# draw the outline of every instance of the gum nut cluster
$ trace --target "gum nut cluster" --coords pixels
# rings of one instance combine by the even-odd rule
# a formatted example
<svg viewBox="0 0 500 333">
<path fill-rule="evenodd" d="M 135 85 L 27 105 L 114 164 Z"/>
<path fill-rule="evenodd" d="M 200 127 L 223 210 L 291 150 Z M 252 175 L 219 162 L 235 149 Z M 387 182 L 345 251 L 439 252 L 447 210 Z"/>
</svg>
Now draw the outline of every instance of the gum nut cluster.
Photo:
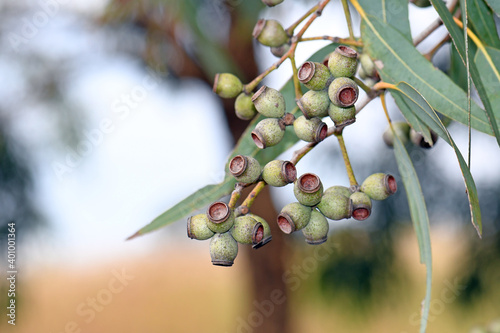
<svg viewBox="0 0 500 333">
<path fill-rule="evenodd" d="M 403 144 L 406 145 L 410 141 L 415 145 L 419 147 L 427 149 L 433 147 L 436 142 L 438 138 L 437 134 L 433 131 L 429 129 L 431 136 L 432 142 L 427 142 L 422 134 L 416 131 L 412 128 L 410 128 L 409 124 L 403 121 L 404 122 L 393 122 L 393 126 L 394 132 L 393 132 L 390 126 L 387 128 L 383 134 L 383 139 L 385 143 L 388 147 L 393 147 L 394 143 L 394 133 L 395 133 Z"/>
<path fill-rule="evenodd" d="M 245 244 L 250 244 L 256 249 L 263 246 L 272 240 L 271 231 L 269 225 L 263 218 L 253 214 L 249 214 L 236 217 L 233 210 L 224 202 L 214 202 L 208 208 L 206 214 L 199 214 L 189 217 L 187 221 L 187 233 L 189 238 L 199 240 L 204 240 L 211 239 L 209 247 L 211 259 L 214 265 L 225 266 L 232 266 L 235 259 L 238 253 L 238 243 Z"/>
</svg>

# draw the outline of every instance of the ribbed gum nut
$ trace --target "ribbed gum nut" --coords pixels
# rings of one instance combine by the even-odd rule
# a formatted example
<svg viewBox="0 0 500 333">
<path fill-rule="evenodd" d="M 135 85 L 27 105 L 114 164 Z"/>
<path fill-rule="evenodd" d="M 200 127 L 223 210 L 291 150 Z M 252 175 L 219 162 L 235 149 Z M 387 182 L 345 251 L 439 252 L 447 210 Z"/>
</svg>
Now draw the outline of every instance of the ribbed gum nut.
<svg viewBox="0 0 500 333">
<path fill-rule="evenodd" d="M 329 97 L 332 103 L 339 107 L 346 108 L 354 105 L 358 98 L 359 93 L 359 89 L 357 85 L 354 81 L 349 78 L 345 77 L 338 77 L 332 81 L 329 87 L 328 92 Z"/>
<path fill-rule="evenodd" d="M 285 0 L 262 0 L 263 3 L 269 7 L 272 7 L 277 5 L 283 2 Z"/>
<path fill-rule="evenodd" d="M 339 107 L 332 103 L 329 103 L 328 114 L 334 123 L 336 127 L 347 126 L 355 122 L 356 120 L 356 109 L 354 105 L 350 107 L 345 108 L 343 107 Z"/>
<path fill-rule="evenodd" d="M 328 62 L 328 67 L 332 75 L 337 78 L 340 77 L 352 77 L 356 73 L 357 65 L 357 61 L 358 53 L 354 49 L 340 44 L 330 56 Z"/>
<path fill-rule="evenodd" d="M 326 88 L 326 84 L 328 81 L 331 75 L 327 67 L 321 63 L 315 62 L 307 61 L 298 69 L 298 73 L 297 75 L 300 82 L 304 84 L 307 88 L 318 91 Z"/>
<path fill-rule="evenodd" d="M 252 97 L 252 101 L 254 104 L 257 111 L 265 117 L 278 118 L 282 117 L 285 113 L 286 109 L 285 100 L 282 94 L 277 90 L 266 86 L 262 86 Z"/>
<path fill-rule="evenodd" d="M 328 218 L 335 220 L 339 220 L 349 218 L 351 217 L 353 208 L 351 199 L 349 197 L 351 193 L 347 188 L 347 192 L 341 187 L 332 187 L 324 192 L 321 200 L 317 207 L 322 214 Z M 349 194 L 347 196 L 343 194 Z"/>
<path fill-rule="evenodd" d="M 240 216 L 235 219 L 234 225 L 230 232 L 232 236 L 238 243 L 245 244 L 256 244 L 262 241 L 264 237 L 264 229 L 262 224 L 250 216 L 244 215 L 245 216 Z"/>
<path fill-rule="evenodd" d="M 209 229 L 216 233 L 223 233 L 227 231 L 234 225 L 234 221 L 235 217 L 233 212 L 226 203 L 222 202 L 214 202 L 208 207 L 206 215 L 208 219 L 207 224 Z"/>
<path fill-rule="evenodd" d="M 259 216 L 254 214 L 247 214 L 247 216 L 249 216 L 253 218 L 258 222 L 262 224 L 263 228 L 263 237 L 261 241 L 253 245 L 252 248 L 257 249 L 267 244 L 268 243 L 272 240 L 271 230 L 269 225 L 266 220 Z"/>
<path fill-rule="evenodd" d="M 416 131 L 412 128 L 410 131 L 410 140 L 411 140 L 413 144 L 422 148 L 426 148 L 427 149 L 433 147 L 436 142 L 438 138 L 438 136 L 434 131 L 430 130 L 430 131 L 432 142 L 430 143 L 426 141 L 422 134 Z"/>
<path fill-rule="evenodd" d="M 322 198 L 323 192 L 323 186 L 319 177 L 312 173 L 305 173 L 298 178 L 294 183 L 294 194 L 298 202 L 306 206 L 314 206 L 320 202 Z"/>
<path fill-rule="evenodd" d="M 363 70 L 367 77 L 371 77 L 375 76 L 376 72 L 375 64 L 374 63 L 368 54 L 364 53 L 363 55 L 362 53 L 359 59 L 361 66 L 360 68 Z"/>
<path fill-rule="evenodd" d="M 213 236 L 210 242 L 210 252 L 211 260 L 214 265 L 223 266 L 232 266 L 236 257 L 238 253 L 238 243 L 234 239 L 229 231 L 225 233 L 218 233 Z"/>
<path fill-rule="evenodd" d="M 392 123 L 394 130 L 394 131 L 400 140 L 403 144 L 404 146 L 409 140 L 409 136 L 410 128 L 409 124 L 403 121 L 401 122 L 394 122 Z M 388 147 L 393 147 L 394 143 L 394 134 L 389 125 L 383 134 L 383 140 Z"/>
<path fill-rule="evenodd" d="M 309 244 L 314 245 L 318 245 L 323 243 L 327 240 L 329 228 L 329 224 L 327 220 L 320 212 L 315 209 L 313 209 L 311 213 L 311 217 L 309 222 L 306 227 L 302 229 L 302 232 L 305 237 L 305 241 Z"/>
<path fill-rule="evenodd" d="M 229 171 L 235 178 L 238 182 L 247 183 L 252 183 L 256 182 L 259 178 L 261 174 L 261 167 L 259 162 L 254 158 L 249 156 L 237 155 L 230 160 L 229 165 Z"/>
<path fill-rule="evenodd" d="M 275 47 L 271 47 L 270 50 L 272 54 L 276 57 L 281 58 L 287 52 L 288 52 L 291 46 L 291 44 L 289 43 L 285 43 L 285 44 Z"/>
<path fill-rule="evenodd" d="M 306 118 L 310 118 L 317 117 L 322 118 L 328 115 L 328 108 L 330 104 L 330 99 L 327 90 L 320 91 L 308 90 L 297 102 L 297 104 Z"/>
<path fill-rule="evenodd" d="M 283 139 L 285 132 L 285 126 L 281 123 L 279 119 L 273 118 L 268 118 L 260 121 L 255 128 L 251 133 L 251 137 L 258 148 L 263 149 L 273 146 L 277 144 Z"/>
<path fill-rule="evenodd" d="M 351 194 L 350 198 L 353 204 L 353 208 L 352 217 L 357 220 L 361 221 L 365 220 L 370 216 L 371 212 L 372 205 L 370 197 L 366 194 L 362 192 L 355 192 Z"/>
<path fill-rule="evenodd" d="M 328 129 L 327 125 L 318 118 L 305 119 L 305 116 L 301 116 L 296 118 L 293 124 L 294 131 L 298 138 L 307 142 L 320 142 L 324 140 L 327 135 Z"/>
<path fill-rule="evenodd" d="M 252 35 L 257 41 L 263 45 L 273 47 L 277 47 L 287 43 L 289 37 L 280 23 L 274 20 L 259 19 L 254 28 Z"/>
<path fill-rule="evenodd" d="M 232 74 L 228 73 L 219 73 L 215 75 L 213 91 L 221 97 L 226 98 L 233 98 L 238 96 L 242 92 L 243 86 L 239 78 Z"/>
<path fill-rule="evenodd" d="M 206 214 L 198 214 L 188 218 L 187 223 L 187 234 L 189 238 L 199 240 L 205 240 L 211 238 L 215 233 L 209 229 L 207 225 L 208 219 Z"/>
<path fill-rule="evenodd" d="M 375 173 L 366 178 L 362 184 L 360 188 L 362 192 L 367 194 L 371 199 L 376 200 L 384 200 L 388 197 L 393 194 L 397 191 L 397 183 L 395 179 L 392 175 L 388 174 L 380 173 Z"/>
<path fill-rule="evenodd" d="M 234 108 L 235 106 L 235 113 L 238 118 L 244 120 L 251 120 L 257 113 L 257 111 L 252 101 L 252 98 L 253 94 L 249 95 L 246 95 L 248 94 L 241 92 L 237 97 L 235 101 Z"/>
<path fill-rule="evenodd" d="M 284 206 L 277 218 L 277 222 L 280 229 L 286 234 L 290 234 L 295 231 L 300 230 L 307 226 L 311 217 L 311 207 L 305 206 L 297 202 Z"/>
<path fill-rule="evenodd" d="M 286 185 L 295 181 L 297 177 L 297 172 L 295 167 L 293 163 L 288 161 L 277 160 L 273 160 L 268 163 L 264 166 L 262 174 L 262 178 L 268 185 L 276 187 L 281 187 Z"/>
</svg>

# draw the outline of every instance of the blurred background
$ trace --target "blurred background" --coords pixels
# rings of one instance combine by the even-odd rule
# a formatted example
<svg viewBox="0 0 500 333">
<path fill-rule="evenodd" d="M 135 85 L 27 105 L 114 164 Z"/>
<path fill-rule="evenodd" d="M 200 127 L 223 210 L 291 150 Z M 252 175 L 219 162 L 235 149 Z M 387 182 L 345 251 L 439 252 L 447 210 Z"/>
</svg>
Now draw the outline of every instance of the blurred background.
<svg viewBox="0 0 500 333">
<path fill-rule="evenodd" d="M 267 49 L 255 43 L 250 35 L 257 18 L 275 18 L 287 27 L 317 2 L 302 0 L 289 0 L 269 10 L 258 0 L 99 0 L 75 1 L 51 0 L 29 1 L 0 1 L 0 277 L 0 332 L 306 332 L 418 332 L 420 319 L 420 304 L 425 292 L 425 267 L 419 263 L 418 250 L 403 189 L 389 200 L 374 203 L 373 215 L 366 221 L 331 222 L 328 242 L 316 247 L 305 244 L 301 233 L 284 238 L 272 222 L 282 206 L 294 200 L 290 186 L 263 192 L 253 211 L 271 222 L 273 242 L 257 251 L 242 246 L 233 268 L 212 267 L 207 243 L 187 239 L 184 220 L 153 233 L 128 241 L 124 240 L 174 204 L 206 184 L 221 182 L 227 157 L 247 123 L 234 117 L 233 100 L 221 100 L 210 90 L 215 72 L 234 72 L 246 83 L 276 60 Z M 434 277 L 428 332 L 500 332 L 500 152 L 494 139 L 472 131 L 472 173 L 476 180 L 483 217 L 483 239 L 479 240 L 470 223 L 467 196 L 452 148 L 440 142 L 431 150 L 409 148 L 421 181 L 430 214 Z M 387 125 L 379 103 L 374 102 L 359 115 L 356 124 L 346 129 L 345 139 L 358 180 L 378 171 L 398 174 L 392 152 L 380 139 Z M 348 184 L 337 143 L 327 139 L 297 165 L 298 173 L 318 173 L 326 187 Z M 7 324 L 7 224 L 15 221 L 17 241 L 16 326 Z M 305 36 L 349 36 L 340 1 L 332 1 Z M 423 9 L 410 5 L 411 28 L 414 36 L 437 17 L 431 8 Z M 291 76 L 291 68 L 287 62 L 266 78 L 265 84 L 279 89 Z M 296 58 L 299 65 L 328 42 L 301 43 Z M 467 145 L 467 128 L 451 123 L 449 130 L 465 153 Z M 447 71 L 450 48 L 448 43 L 432 58 L 436 66 Z M 427 52 L 446 34 L 441 28 L 418 47 Z M 390 103 L 392 117 L 401 119 L 394 103 Z M 293 148 L 281 157 L 291 159 Z"/>
</svg>

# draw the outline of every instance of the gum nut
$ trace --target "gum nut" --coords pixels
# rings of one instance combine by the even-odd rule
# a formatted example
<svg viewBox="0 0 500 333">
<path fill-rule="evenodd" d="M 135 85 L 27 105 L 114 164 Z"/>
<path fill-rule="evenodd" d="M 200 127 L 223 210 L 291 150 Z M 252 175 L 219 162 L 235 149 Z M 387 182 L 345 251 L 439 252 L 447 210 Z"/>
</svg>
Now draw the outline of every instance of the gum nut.
<svg viewBox="0 0 500 333">
<path fill-rule="evenodd" d="M 296 180 L 294 184 L 294 194 L 298 202 L 306 206 L 314 206 L 320 202 L 323 194 L 323 186 L 320 179 L 317 175 L 310 173 L 305 173 Z"/>
<path fill-rule="evenodd" d="M 324 243 L 327 239 L 329 228 L 329 224 L 326 218 L 320 212 L 315 209 L 313 209 L 311 213 L 311 217 L 309 222 L 307 226 L 301 230 L 305 237 L 305 241 L 309 244 L 314 245 L 318 245 Z"/>
<path fill-rule="evenodd" d="M 351 217 L 353 208 L 351 199 L 349 197 L 342 194 L 343 190 L 339 190 L 335 191 L 333 190 L 329 191 L 325 191 L 320 202 L 317 207 L 322 214 L 328 218 L 335 220 L 339 220 L 349 218 Z M 349 193 L 350 196 L 350 190 Z"/>
<path fill-rule="evenodd" d="M 276 187 L 281 187 L 286 185 L 295 181 L 297 177 L 297 172 L 295 167 L 293 163 L 288 161 L 277 160 L 273 160 L 268 163 L 264 166 L 262 174 L 262 178 L 268 185 Z"/>
<path fill-rule="evenodd" d="M 328 62 L 328 67 L 332 75 L 337 78 L 340 77 L 352 77 L 356 73 L 357 65 L 357 61 L 358 53 L 354 49 L 340 44 L 330 56 Z"/>
<path fill-rule="evenodd" d="M 206 214 L 198 214 L 188 218 L 187 223 L 187 234 L 189 238 L 199 240 L 205 240 L 211 238 L 215 233 L 209 229 L 207 225 L 208 219 Z"/>
<path fill-rule="evenodd" d="M 285 0 L 262 0 L 263 3 L 269 7 L 272 7 L 277 5 L 283 2 Z"/>
<path fill-rule="evenodd" d="M 328 115 L 328 108 L 330 103 L 330 99 L 327 90 L 320 91 L 308 90 L 297 102 L 297 104 L 306 118 L 310 118 L 317 117 L 322 118 Z"/>
<path fill-rule="evenodd" d="M 279 119 L 275 118 L 267 118 L 260 121 L 255 128 L 251 133 L 251 137 L 258 148 L 263 149 L 273 146 L 277 144 L 283 139 L 285 132 L 285 126 L 281 123 Z"/>
<path fill-rule="evenodd" d="M 208 207 L 206 215 L 208 219 L 207 224 L 209 229 L 216 233 L 223 233 L 227 231 L 234 225 L 234 221 L 235 217 L 233 212 L 226 203 L 222 202 L 214 202 Z"/>
<path fill-rule="evenodd" d="M 328 81 L 331 75 L 327 67 L 321 63 L 315 62 L 307 61 L 299 68 L 297 76 L 300 82 L 304 84 L 307 88 L 318 91 L 326 88 L 326 84 Z"/>
<path fill-rule="evenodd" d="M 347 197 L 350 197 L 351 193 L 352 193 L 350 189 L 347 187 L 336 185 L 337 186 L 332 186 L 325 190 L 324 193 L 324 194 L 328 194 L 332 193 L 336 194 L 340 194 Z"/>
<path fill-rule="evenodd" d="M 238 182 L 247 183 L 252 183 L 256 182 L 259 178 L 261 174 L 261 167 L 259 162 L 254 158 L 249 156 L 237 155 L 230 160 L 229 165 L 229 171 L 235 178 Z"/>
<path fill-rule="evenodd" d="M 393 127 L 396 134 L 404 146 L 409 140 L 409 136 L 410 128 L 409 124 L 403 121 L 401 122 L 393 122 Z M 393 147 L 394 143 L 394 134 L 389 125 L 383 134 L 383 140 L 388 147 Z"/>
<path fill-rule="evenodd" d="M 242 92 L 243 86 L 239 78 L 232 74 L 228 73 L 217 73 L 214 80 L 213 91 L 221 97 L 226 98 L 233 98 L 238 96 Z"/>
<path fill-rule="evenodd" d="M 370 197 L 366 194 L 362 192 L 355 192 L 351 194 L 350 198 L 353 204 L 353 208 L 352 217 L 357 220 L 362 221 L 366 219 L 370 216 L 371 212 L 372 205 Z"/>
<path fill-rule="evenodd" d="M 417 146 L 428 149 L 429 148 L 433 147 L 436 142 L 438 138 L 438 136 L 434 131 L 430 130 L 430 131 L 432 142 L 430 143 L 426 141 L 422 134 L 416 131 L 412 128 L 410 131 L 410 140 Z"/>
<path fill-rule="evenodd" d="M 257 23 L 254 28 L 252 35 L 257 41 L 263 45 L 273 47 L 277 47 L 287 43 L 289 37 L 284 29 L 280 23 L 274 20 L 259 19 Z"/>
<path fill-rule="evenodd" d="M 311 215 L 312 207 L 305 206 L 297 202 L 284 206 L 277 218 L 277 222 L 279 227 L 285 234 L 289 234 L 295 231 L 303 229 L 309 222 Z"/>
<path fill-rule="evenodd" d="M 366 73 L 361 65 L 358 66 L 358 70 L 357 72 L 358 76 L 362 79 L 366 79 L 368 77 Z"/>
<path fill-rule="evenodd" d="M 329 103 L 328 114 L 334 123 L 336 127 L 347 126 L 354 123 L 356 120 L 356 109 L 354 105 L 346 108 L 337 106 L 333 103 Z"/>
<path fill-rule="evenodd" d="M 359 60 L 362 68 L 367 77 L 371 77 L 375 76 L 376 72 L 375 64 L 374 63 L 368 54 L 365 53 L 360 56 Z"/>
<path fill-rule="evenodd" d="M 238 96 L 235 101 L 235 113 L 238 118 L 244 120 L 251 120 L 257 113 L 257 111 L 252 101 L 252 98 L 253 94 L 249 95 L 246 94 L 242 92 Z"/>
<path fill-rule="evenodd" d="M 238 253 L 238 243 L 234 239 L 229 231 L 225 233 L 218 233 L 213 236 L 210 242 L 210 254 L 213 265 L 224 266 L 232 266 L 235 259 Z"/>
<path fill-rule="evenodd" d="M 272 239 L 271 230 L 269 225 L 266 220 L 261 217 L 257 215 L 253 214 L 252 215 L 251 213 L 246 215 L 249 216 L 255 219 L 256 221 L 261 223 L 263 227 L 264 232 L 263 239 L 259 242 L 253 245 L 252 248 L 257 249 L 265 245 L 271 241 Z"/>
<path fill-rule="evenodd" d="M 299 139 L 303 140 L 307 142 L 320 142 L 324 140 L 327 135 L 328 129 L 327 125 L 318 118 L 305 119 L 305 116 L 300 116 L 294 121 L 293 126 L 295 133 Z"/>
<path fill-rule="evenodd" d="M 364 81 L 365 85 L 370 88 L 374 88 L 373 87 L 378 81 L 375 80 L 371 78 L 366 78 Z"/>
<path fill-rule="evenodd" d="M 384 200 L 388 197 L 393 194 L 397 191 L 397 183 L 395 179 L 392 175 L 388 174 L 380 173 L 375 173 L 366 178 L 362 184 L 360 190 L 368 195 L 371 199 L 376 200 Z"/>
<path fill-rule="evenodd" d="M 264 229 L 262 223 L 258 222 L 253 218 L 247 215 L 236 217 L 233 228 L 231 230 L 231 234 L 234 239 L 239 243 L 244 244 L 256 244 L 262 241 L 264 236 Z"/>
<path fill-rule="evenodd" d="M 285 113 L 286 109 L 285 100 L 282 94 L 277 90 L 266 86 L 262 86 L 252 97 L 252 101 L 254 104 L 257 111 L 261 114 L 266 117 L 274 118 L 278 118 L 282 117 Z"/>
<path fill-rule="evenodd" d="M 356 83 L 352 80 L 346 77 L 340 77 L 333 80 L 328 89 L 329 99 L 330 97 L 331 102 L 337 106 L 345 108 L 352 106 L 358 100 L 359 89 Z"/>
<path fill-rule="evenodd" d="M 285 55 L 286 52 L 288 52 L 291 46 L 291 44 L 289 43 L 285 43 L 285 44 L 275 47 L 271 47 L 270 49 L 272 54 L 276 57 L 280 58 Z"/>
</svg>

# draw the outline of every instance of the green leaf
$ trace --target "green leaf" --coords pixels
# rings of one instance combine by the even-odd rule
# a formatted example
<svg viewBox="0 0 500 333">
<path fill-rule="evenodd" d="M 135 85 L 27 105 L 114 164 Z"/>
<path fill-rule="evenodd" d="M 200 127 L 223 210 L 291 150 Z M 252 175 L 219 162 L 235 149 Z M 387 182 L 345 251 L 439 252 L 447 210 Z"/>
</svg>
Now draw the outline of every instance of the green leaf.
<svg viewBox="0 0 500 333">
<path fill-rule="evenodd" d="M 496 13 L 496 15 L 500 16 L 500 2 L 497 0 L 486 0 L 486 2 L 491 9 Z"/>
<path fill-rule="evenodd" d="M 452 47 L 450 51 L 450 67 L 447 74 L 463 91 L 467 91 L 467 73 L 466 68 L 456 48 Z"/>
<path fill-rule="evenodd" d="M 494 114 L 497 119 L 497 124 L 500 119 L 500 50 L 486 46 L 485 49 L 486 53 L 479 49 L 476 53 L 474 61 L 485 85 L 486 93 L 492 105 Z"/>
<path fill-rule="evenodd" d="M 431 0 L 432 3 L 446 27 L 452 39 L 454 44 L 463 61 L 467 56 L 467 51 L 465 45 L 465 40 L 460 29 L 454 21 L 452 16 L 444 4 L 441 0 Z M 470 61 L 469 65 L 471 77 L 478 92 L 480 98 L 484 105 L 486 112 L 487 120 L 497 140 L 498 145 L 500 146 L 500 134 L 495 116 L 483 82 L 479 72 L 473 61 Z M 417 86 L 414 87 L 421 91 Z"/>
<path fill-rule="evenodd" d="M 127 239 L 131 239 L 158 229 L 177 221 L 185 217 L 194 211 L 199 210 L 222 197 L 230 194 L 233 190 L 236 183 L 234 179 L 228 172 L 228 167 L 226 163 L 226 175 L 224 181 L 219 184 L 206 186 L 189 196 L 160 215 Z M 251 137 L 251 133 L 259 121 L 265 118 L 259 115 L 252 120 L 235 147 L 227 161 L 237 155 L 253 156 L 263 165 L 275 158 L 295 144 L 298 140 L 292 129 L 288 127 L 283 139 L 278 145 L 264 149 L 260 149 L 256 146 Z M 290 79 L 281 90 L 286 102 L 288 112 L 295 110 L 295 113 L 301 112 L 295 106 L 295 95 L 293 83 Z M 339 44 L 332 43 L 321 49 L 311 56 L 309 60 L 314 61 L 321 62 L 326 55 L 334 51 Z"/>
<path fill-rule="evenodd" d="M 401 82 L 397 84 L 393 94 L 398 94 L 405 100 L 417 117 L 435 132 L 454 149 L 456 155 L 461 169 L 468 195 L 472 223 L 478 234 L 481 238 L 482 228 L 481 215 L 477 191 L 474 181 L 469 168 L 456 144 L 436 113 L 418 91 L 405 82 Z"/>
<path fill-rule="evenodd" d="M 486 4 L 483 0 L 469 0 L 467 7 L 468 7 L 469 20 L 475 33 L 486 44 L 498 48 L 500 47 L 500 40 L 498 35 L 494 18 L 493 14 L 491 10 Z"/>
<path fill-rule="evenodd" d="M 365 12 L 378 18 L 396 29 L 410 41 L 412 40 L 411 32 L 409 23 L 408 6 L 408 0 L 359 0 L 359 3 Z"/>
<path fill-rule="evenodd" d="M 463 90 L 441 71 L 437 69 L 424 57 L 417 51 L 413 45 L 396 30 L 375 17 L 368 15 L 363 22 L 361 31 L 366 51 L 375 59 L 379 59 L 378 70 L 383 80 L 394 84 L 401 81 L 407 82 L 417 89 L 425 98 L 435 110 L 452 119 L 467 125 L 468 119 L 467 96 Z M 493 133 L 484 111 L 476 104 L 472 102 L 472 127 L 480 131 L 491 135 Z"/>
<path fill-rule="evenodd" d="M 414 130 L 422 134 L 424 138 L 427 142 L 432 142 L 431 135 L 429 129 L 419 118 L 415 116 L 410 107 L 406 102 L 404 98 L 398 94 L 392 94 L 393 97 L 401 112 L 407 121 Z"/>
<path fill-rule="evenodd" d="M 411 160 L 403 144 L 395 132 L 393 130 L 394 136 L 394 152 L 398 166 L 399 172 L 401 176 L 405 189 L 409 206 L 412 221 L 417 237 L 420 253 L 420 260 L 426 267 L 426 292 L 422 308 L 422 315 L 420 332 L 425 333 L 429 314 L 431 296 L 432 276 L 432 257 L 430 236 L 429 227 L 429 220 L 426 206 L 417 174 L 414 168 Z"/>
</svg>

